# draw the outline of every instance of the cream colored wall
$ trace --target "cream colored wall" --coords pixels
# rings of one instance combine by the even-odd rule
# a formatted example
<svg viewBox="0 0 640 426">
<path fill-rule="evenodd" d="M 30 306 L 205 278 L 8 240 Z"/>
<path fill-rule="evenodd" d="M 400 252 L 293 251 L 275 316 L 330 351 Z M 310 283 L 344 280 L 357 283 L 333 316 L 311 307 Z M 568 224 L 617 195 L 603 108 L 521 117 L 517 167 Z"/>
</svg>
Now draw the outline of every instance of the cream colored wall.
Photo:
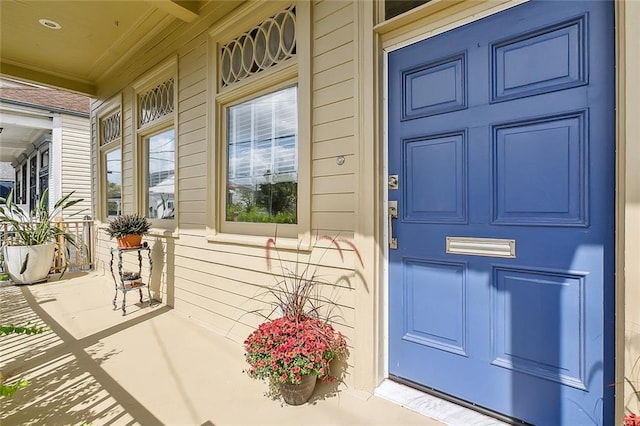
<svg viewBox="0 0 640 426">
<path fill-rule="evenodd" d="M 86 215 L 92 216 L 92 199 L 90 157 L 91 145 L 89 127 L 89 118 L 62 114 L 61 119 L 61 162 L 62 194 L 67 195 L 70 191 L 75 191 L 73 198 L 81 198 L 85 200 L 64 211 L 64 216 L 73 220 L 79 220 Z"/>
<path fill-rule="evenodd" d="M 212 5 L 203 12 L 205 18 L 188 27 L 181 23 L 134 63 L 128 64 L 99 89 L 102 96 L 91 105 L 94 112 L 114 95 L 121 92 L 123 117 L 123 212 L 128 213 L 137 210 L 134 126 L 132 121 L 134 100 L 131 85 L 162 60 L 177 55 L 177 105 L 178 223 L 176 236 L 153 234 L 145 238 L 153 248 L 154 270 L 152 286 L 155 295 L 177 310 L 240 342 L 262 318 L 252 312 L 258 308 L 268 314 L 270 299 L 264 295 L 264 287 L 273 284 L 273 278 L 267 273 L 264 246 L 268 237 L 262 238 L 260 244 L 233 244 L 207 241 L 207 204 L 211 187 L 208 174 L 215 163 L 207 144 L 215 143 L 210 126 L 210 102 L 208 88 L 210 71 L 208 53 L 209 31 L 214 24 Z M 299 142 L 311 144 L 311 164 L 300 164 L 311 169 L 311 229 L 321 234 L 339 234 L 341 238 L 353 239 L 355 225 L 357 156 L 355 130 L 355 81 L 357 47 L 354 41 L 356 29 L 353 23 L 357 10 L 351 1 L 322 1 L 313 3 L 311 35 L 312 52 L 312 140 Z M 321 273 L 336 286 L 326 288 L 323 294 L 335 301 L 337 326 L 352 342 L 355 319 L 354 270 L 357 259 L 352 250 L 346 250 L 343 261 L 336 250 L 330 250 L 323 256 Z M 99 232 L 97 246 L 97 269 L 108 273 L 109 250 L 114 244 L 103 232 Z M 94 148 L 93 165 L 98 171 L 98 154 Z M 294 259 L 295 254 L 289 252 L 280 254 L 286 259 Z M 336 163 L 337 156 L 345 157 L 343 166 Z M 314 261 L 324 250 L 317 250 L 313 252 Z M 134 265 L 132 260 L 127 260 L 125 267 Z M 239 21 L 238 31 L 244 29 Z"/>
<path fill-rule="evenodd" d="M 623 250 L 619 257 L 624 260 L 624 280 L 620 284 L 625 287 L 619 289 L 618 308 L 619 318 L 624 318 L 623 328 L 618 322 L 619 330 L 623 332 L 617 334 L 619 340 L 618 349 L 623 352 L 623 366 L 617 366 L 622 368 L 623 394 L 622 402 L 624 413 L 640 413 L 640 169 L 638 165 L 640 158 L 640 121 L 636 118 L 640 117 L 640 80 L 636 77 L 640 66 L 640 29 L 637 24 L 640 20 L 640 2 L 626 1 L 618 3 L 617 17 L 620 30 L 617 36 L 619 69 L 618 82 L 619 98 L 618 119 L 619 166 L 618 184 L 620 198 L 624 193 L 624 199 L 618 203 L 619 217 L 623 222 L 619 228 L 625 237 L 622 243 Z"/>
</svg>

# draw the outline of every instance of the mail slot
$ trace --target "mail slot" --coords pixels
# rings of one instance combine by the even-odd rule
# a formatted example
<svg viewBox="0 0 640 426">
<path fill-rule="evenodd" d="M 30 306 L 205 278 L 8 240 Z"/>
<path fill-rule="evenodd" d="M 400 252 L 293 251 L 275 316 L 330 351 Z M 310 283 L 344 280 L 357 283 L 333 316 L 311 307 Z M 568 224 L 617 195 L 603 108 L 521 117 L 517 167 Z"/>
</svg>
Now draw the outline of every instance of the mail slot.
<svg viewBox="0 0 640 426">
<path fill-rule="evenodd" d="M 499 239 L 485 238 L 463 237 L 446 237 L 446 253 L 451 254 L 509 258 L 516 258 L 516 241 L 513 239 Z"/>
</svg>

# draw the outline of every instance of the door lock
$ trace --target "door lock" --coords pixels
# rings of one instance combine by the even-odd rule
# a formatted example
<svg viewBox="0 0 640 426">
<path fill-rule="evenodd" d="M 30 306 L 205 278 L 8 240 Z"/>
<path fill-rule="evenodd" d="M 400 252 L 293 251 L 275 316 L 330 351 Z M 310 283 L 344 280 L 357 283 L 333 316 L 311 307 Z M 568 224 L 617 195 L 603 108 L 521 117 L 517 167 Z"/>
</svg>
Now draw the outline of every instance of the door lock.
<svg viewBox="0 0 640 426">
<path fill-rule="evenodd" d="M 398 188 L 399 182 L 397 173 L 393 175 L 389 175 L 388 178 L 388 189 L 391 190 L 397 190 Z"/>
<path fill-rule="evenodd" d="M 389 249 L 398 249 L 398 243 L 397 238 L 393 236 L 393 224 L 392 220 L 398 218 L 398 201 L 388 201 L 388 217 Z"/>
</svg>

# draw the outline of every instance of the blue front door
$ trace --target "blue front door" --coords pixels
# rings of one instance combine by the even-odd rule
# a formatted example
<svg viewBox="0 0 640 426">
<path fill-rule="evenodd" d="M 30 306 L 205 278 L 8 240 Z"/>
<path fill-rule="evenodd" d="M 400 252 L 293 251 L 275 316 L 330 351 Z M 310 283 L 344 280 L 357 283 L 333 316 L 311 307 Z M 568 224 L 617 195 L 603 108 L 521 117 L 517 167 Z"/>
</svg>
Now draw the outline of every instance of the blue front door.
<svg viewBox="0 0 640 426">
<path fill-rule="evenodd" d="M 533 1 L 388 54 L 389 173 L 397 176 L 398 187 L 387 192 L 391 205 L 397 202 L 398 219 L 391 219 L 398 249 L 389 249 L 389 372 L 393 376 L 536 425 L 573 425 L 612 424 L 614 244 L 614 84 L 613 3 L 601 1 Z"/>
</svg>

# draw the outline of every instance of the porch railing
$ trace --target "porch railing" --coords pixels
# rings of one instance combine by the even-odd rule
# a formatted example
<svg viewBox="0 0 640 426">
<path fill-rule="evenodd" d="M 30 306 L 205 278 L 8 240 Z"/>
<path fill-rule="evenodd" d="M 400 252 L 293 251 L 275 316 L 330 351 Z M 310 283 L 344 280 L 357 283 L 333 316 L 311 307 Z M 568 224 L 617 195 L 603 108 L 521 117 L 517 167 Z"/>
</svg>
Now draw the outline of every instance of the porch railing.
<svg viewBox="0 0 640 426">
<path fill-rule="evenodd" d="M 67 271 L 91 270 L 94 265 L 94 221 L 86 215 L 84 219 L 78 220 L 65 220 L 61 218 L 56 218 L 54 222 L 57 227 L 72 235 L 76 243 L 77 247 L 65 242 L 64 238 L 60 237 L 57 244 L 51 269 L 51 272 L 59 272 L 63 270 L 66 264 Z M 10 225 L 4 224 L 0 229 L 0 237 L 4 243 L 11 242 L 14 236 Z"/>
</svg>

